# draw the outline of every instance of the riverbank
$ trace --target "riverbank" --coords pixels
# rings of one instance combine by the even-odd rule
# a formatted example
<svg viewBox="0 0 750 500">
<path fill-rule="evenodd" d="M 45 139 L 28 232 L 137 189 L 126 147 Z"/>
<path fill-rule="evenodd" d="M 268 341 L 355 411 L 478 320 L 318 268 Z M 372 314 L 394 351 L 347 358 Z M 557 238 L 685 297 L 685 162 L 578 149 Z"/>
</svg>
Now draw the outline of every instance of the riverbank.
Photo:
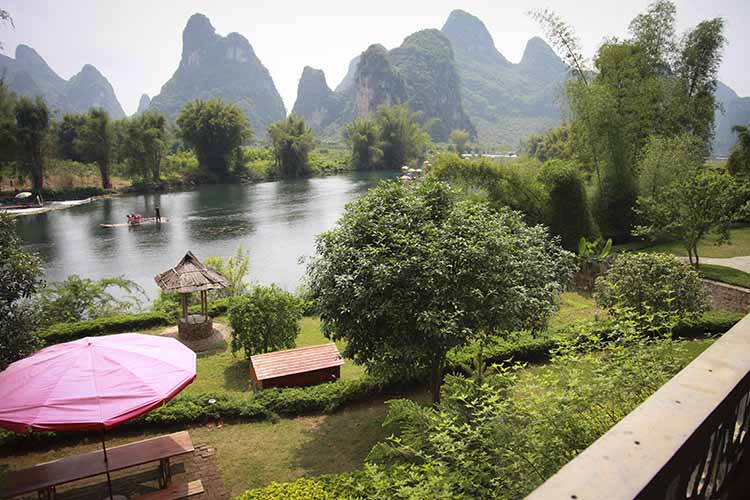
<svg viewBox="0 0 750 500">
<path fill-rule="evenodd" d="M 108 195 L 91 197 L 81 200 L 57 201 L 48 202 L 42 206 L 32 207 L 0 209 L 0 213 L 8 214 L 12 216 L 24 216 L 37 215 L 50 212 L 52 211 L 61 210 L 91 203 L 99 199 L 107 197 Z"/>
</svg>

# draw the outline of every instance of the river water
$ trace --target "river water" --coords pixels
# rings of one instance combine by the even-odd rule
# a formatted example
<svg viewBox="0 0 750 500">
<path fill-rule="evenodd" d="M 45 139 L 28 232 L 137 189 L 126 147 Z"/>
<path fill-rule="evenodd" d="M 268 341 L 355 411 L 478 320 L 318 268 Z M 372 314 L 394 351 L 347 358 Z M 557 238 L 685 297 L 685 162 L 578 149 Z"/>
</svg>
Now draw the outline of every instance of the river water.
<svg viewBox="0 0 750 500">
<path fill-rule="evenodd" d="M 275 284 L 294 292 L 306 269 L 300 260 L 314 253 L 315 236 L 321 232 L 333 228 L 348 202 L 360 196 L 384 178 L 395 177 L 393 173 L 355 173 L 328 177 L 247 185 L 224 185 L 202 186 L 195 190 L 175 193 L 118 196 L 81 206 L 34 216 L 17 217 L 17 227 L 26 249 L 39 254 L 43 258 L 46 280 L 61 280 L 72 274 L 93 279 L 122 275 L 142 286 L 151 299 L 158 293 L 153 277 L 177 264 L 189 249 L 202 261 L 211 256 L 230 257 L 241 245 L 250 252 L 249 281 Z M 101 228 L 100 223 L 123 223 L 129 212 L 152 217 L 155 205 L 161 206 L 161 215 L 170 218 L 168 223 L 135 227 Z"/>
</svg>

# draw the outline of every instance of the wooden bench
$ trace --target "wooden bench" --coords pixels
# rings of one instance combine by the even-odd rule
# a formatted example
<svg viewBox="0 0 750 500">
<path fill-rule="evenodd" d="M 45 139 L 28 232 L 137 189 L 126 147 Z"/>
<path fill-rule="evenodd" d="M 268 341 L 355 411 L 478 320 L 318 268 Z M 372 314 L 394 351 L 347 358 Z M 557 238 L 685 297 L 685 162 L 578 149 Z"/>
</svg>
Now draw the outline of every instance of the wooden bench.
<svg viewBox="0 0 750 500">
<path fill-rule="evenodd" d="M 170 487 L 139 496 L 132 500 L 178 500 L 187 498 L 204 493 L 204 489 L 201 480 L 196 480 L 188 483 L 182 483 L 170 486 Z"/>
<path fill-rule="evenodd" d="M 39 498 L 51 500 L 55 497 L 55 487 L 71 482 L 101 475 L 106 473 L 103 451 L 98 451 L 64 458 L 16 471 L 9 472 L 0 488 L 0 498 L 9 498 L 37 491 Z M 161 488 L 166 488 L 171 482 L 170 458 L 186 454 L 195 451 L 187 430 L 175 433 L 148 439 L 108 449 L 109 471 L 111 472 L 158 461 L 160 474 L 159 483 Z"/>
</svg>

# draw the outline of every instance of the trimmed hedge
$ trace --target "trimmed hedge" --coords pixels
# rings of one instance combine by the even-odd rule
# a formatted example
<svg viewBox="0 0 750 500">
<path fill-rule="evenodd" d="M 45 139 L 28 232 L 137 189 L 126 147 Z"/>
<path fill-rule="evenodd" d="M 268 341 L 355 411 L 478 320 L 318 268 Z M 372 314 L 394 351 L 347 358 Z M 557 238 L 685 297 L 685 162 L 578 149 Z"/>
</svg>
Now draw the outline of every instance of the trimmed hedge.
<svg viewBox="0 0 750 500">
<path fill-rule="evenodd" d="M 173 322 L 163 313 L 152 312 L 143 314 L 121 315 L 72 323 L 62 323 L 56 324 L 40 332 L 39 336 L 45 344 L 49 345 L 71 341 L 90 336 L 97 336 L 116 333 L 130 332 L 162 326 L 167 326 Z"/>
<path fill-rule="evenodd" d="M 726 332 L 746 315 L 742 313 L 722 311 L 710 311 L 703 314 L 701 318 L 680 323 L 674 330 L 673 337 L 678 338 L 693 338 L 710 335 L 722 334 Z"/>
</svg>

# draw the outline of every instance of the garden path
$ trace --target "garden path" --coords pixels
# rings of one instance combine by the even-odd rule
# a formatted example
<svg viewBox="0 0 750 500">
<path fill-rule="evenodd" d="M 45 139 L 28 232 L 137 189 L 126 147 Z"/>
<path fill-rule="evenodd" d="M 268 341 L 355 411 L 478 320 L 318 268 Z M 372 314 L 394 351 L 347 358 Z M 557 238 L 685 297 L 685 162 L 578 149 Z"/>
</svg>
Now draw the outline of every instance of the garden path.
<svg viewBox="0 0 750 500">
<path fill-rule="evenodd" d="M 732 268 L 749 273 L 750 273 L 750 256 L 736 256 L 738 257 L 724 258 L 707 258 L 699 257 L 701 264 L 705 264 L 718 265 Z M 689 259 L 686 257 L 681 257 L 681 259 L 687 262 Z"/>
</svg>

